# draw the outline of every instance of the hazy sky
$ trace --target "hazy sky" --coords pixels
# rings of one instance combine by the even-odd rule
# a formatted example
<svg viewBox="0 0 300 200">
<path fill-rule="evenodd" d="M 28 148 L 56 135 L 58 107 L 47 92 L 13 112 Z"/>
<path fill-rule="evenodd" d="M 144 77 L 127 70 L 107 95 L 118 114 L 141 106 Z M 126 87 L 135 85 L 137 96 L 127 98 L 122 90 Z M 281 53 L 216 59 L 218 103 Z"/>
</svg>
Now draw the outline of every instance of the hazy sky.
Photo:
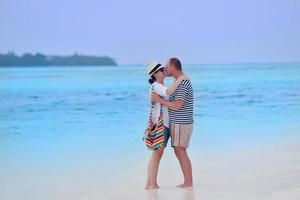
<svg viewBox="0 0 300 200">
<path fill-rule="evenodd" d="M 84 54 L 101 55 L 110 55 L 122 64 L 139 63 L 144 64 L 153 59 L 162 61 L 171 56 L 179 57 L 186 63 L 216 63 L 300 61 L 300 0 L 201 0 L 195 1 L 155 0 L 148 1 L 136 0 L 117 1 L 113 0 L 106 1 L 96 0 L 28 0 L 24 1 L 10 0 L 0 0 L 0 52 L 14 51 L 18 54 L 26 52 L 40 52 L 48 54 L 72 54 L 76 52 Z"/>
</svg>

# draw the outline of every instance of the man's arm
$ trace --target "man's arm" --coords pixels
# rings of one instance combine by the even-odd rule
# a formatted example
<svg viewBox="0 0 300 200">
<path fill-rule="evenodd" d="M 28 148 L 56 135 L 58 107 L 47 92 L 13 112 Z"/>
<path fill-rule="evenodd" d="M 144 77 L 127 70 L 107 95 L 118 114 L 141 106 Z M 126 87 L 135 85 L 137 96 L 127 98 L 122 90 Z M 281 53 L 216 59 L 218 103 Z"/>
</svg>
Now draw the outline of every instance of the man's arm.
<svg viewBox="0 0 300 200">
<path fill-rule="evenodd" d="M 168 101 L 162 98 L 158 95 L 156 93 L 152 93 L 151 97 L 152 101 L 162 103 L 160 104 L 164 105 L 173 110 L 179 110 L 183 104 L 184 102 L 184 101 L 180 99 L 176 100 L 173 102 Z"/>
</svg>

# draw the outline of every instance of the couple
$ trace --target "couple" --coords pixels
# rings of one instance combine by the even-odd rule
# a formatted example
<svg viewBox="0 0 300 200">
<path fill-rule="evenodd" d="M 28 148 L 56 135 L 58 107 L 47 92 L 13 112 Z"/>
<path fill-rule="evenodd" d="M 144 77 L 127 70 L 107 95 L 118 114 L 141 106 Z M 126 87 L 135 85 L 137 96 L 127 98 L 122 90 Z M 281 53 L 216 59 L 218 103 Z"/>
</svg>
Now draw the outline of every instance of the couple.
<svg viewBox="0 0 300 200">
<path fill-rule="evenodd" d="M 169 137 L 171 137 L 171 144 L 178 159 L 183 173 L 184 179 L 183 184 L 176 186 L 182 188 L 193 187 L 192 168 L 191 163 L 186 150 L 188 148 L 193 128 L 193 91 L 191 83 L 188 77 L 183 73 L 180 60 L 176 58 L 170 58 L 164 66 L 156 62 L 154 62 L 148 65 L 147 73 L 150 77 L 149 82 L 151 85 L 151 99 L 154 104 L 154 113 L 151 119 L 156 123 L 160 114 L 160 106 L 162 106 L 164 129 L 164 146 L 158 150 L 154 150 L 148 164 L 148 175 L 145 189 L 155 189 L 159 188 L 157 181 L 158 167 L 165 148 L 167 144 Z M 175 78 L 174 82 L 168 89 L 164 84 L 164 79 L 166 75 Z"/>
</svg>

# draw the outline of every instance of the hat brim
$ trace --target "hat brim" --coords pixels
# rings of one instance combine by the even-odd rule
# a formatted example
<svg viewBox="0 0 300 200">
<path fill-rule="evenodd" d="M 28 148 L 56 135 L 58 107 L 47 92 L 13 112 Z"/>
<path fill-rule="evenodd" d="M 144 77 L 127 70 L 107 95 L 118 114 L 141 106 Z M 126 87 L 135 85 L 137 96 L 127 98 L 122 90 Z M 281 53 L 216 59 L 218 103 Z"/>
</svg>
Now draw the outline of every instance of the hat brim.
<svg viewBox="0 0 300 200">
<path fill-rule="evenodd" d="M 160 66 L 154 71 L 150 74 L 148 75 L 151 76 L 159 70 L 165 67 L 165 65 L 162 65 Z"/>
</svg>

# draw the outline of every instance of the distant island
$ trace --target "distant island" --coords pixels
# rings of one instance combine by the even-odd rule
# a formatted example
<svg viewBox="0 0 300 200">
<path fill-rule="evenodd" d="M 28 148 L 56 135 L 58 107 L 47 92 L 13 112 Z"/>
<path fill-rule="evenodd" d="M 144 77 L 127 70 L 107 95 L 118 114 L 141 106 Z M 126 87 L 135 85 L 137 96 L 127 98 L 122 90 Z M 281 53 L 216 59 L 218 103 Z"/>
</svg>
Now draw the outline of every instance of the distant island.
<svg viewBox="0 0 300 200">
<path fill-rule="evenodd" d="M 9 53 L 3 54 L 0 53 L 0 66 L 4 67 L 5 66 L 113 66 L 117 65 L 116 61 L 114 59 L 107 56 L 99 56 L 81 55 L 74 53 L 73 55 L 65 56 L 51 55 L 51 56 L 40 53 L 33 54 L 29 53 L 24 53 L 23 55 L 19 56 L 12 52 L 7 52 Z"/>
</svg>

